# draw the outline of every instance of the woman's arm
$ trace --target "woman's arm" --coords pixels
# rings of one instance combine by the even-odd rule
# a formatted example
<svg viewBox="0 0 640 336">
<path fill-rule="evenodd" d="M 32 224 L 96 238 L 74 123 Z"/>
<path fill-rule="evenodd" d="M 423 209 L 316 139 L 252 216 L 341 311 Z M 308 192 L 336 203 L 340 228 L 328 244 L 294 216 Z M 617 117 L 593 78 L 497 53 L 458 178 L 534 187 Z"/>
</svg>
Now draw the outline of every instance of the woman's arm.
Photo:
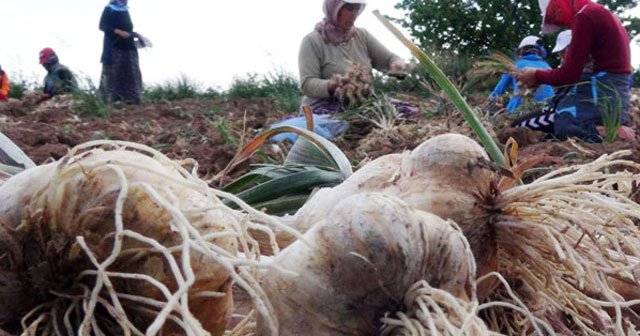
<svg viewBox="0 0 640 336">
<path fill-rule="evenodd" d="M 548 84 L 554 86 L 560 86 L 569 84 L 573 84 L 579 81 L 582 72 L 585 66 L 592 47 L 593 42 L 594 26 L 590 19 L 585 14 L 579 14 L 575 17 L 572 29 L 572 42 L 569 46 L 568 50 L 561 67 L 551 70 L 539 70 L 535 72 L 535 79 L 540 84 Z"/>
<path fill-rule="evenodd" d="M 105 33 L 109 32 L 113 33 L 114 29 L 115 29 L 111 15 L 112 11 L 110 8 L 106 7 L 105 8 L 102 13 L 99 23 L 99 29 Z"/>
<path fill-rule="evenodd" d="M 322 79 L 322 70 L 321 65 L 323 61 L 322 58 L 322 54 L 318 46 L 314 44 L 310 35 L 308 35 L 303 40 L 301 44 L 298 58 L 301 89 L 305 96 L 317 98 L 327 98 L 331 96 L 329 88 L 330 79 Z"/>
<path fill-rule="evenodd" d="M 500 80 L 497 84 L 492 92 L 489 97 L 489 99 L 492 99 L 497 97 L 503 95 L 513 81 L 511 76 L 508 74 L 503 74 Z"/>
</svg>

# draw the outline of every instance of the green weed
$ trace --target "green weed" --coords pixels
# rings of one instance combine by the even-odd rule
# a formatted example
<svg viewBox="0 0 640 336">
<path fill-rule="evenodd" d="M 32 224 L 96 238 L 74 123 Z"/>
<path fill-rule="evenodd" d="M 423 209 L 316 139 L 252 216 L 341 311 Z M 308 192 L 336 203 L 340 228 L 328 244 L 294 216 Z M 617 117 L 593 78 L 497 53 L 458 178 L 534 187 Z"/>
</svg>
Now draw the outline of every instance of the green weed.
<svg viewBox="0 0 640 336">
<path fill-rule="evenodd" d="M 161 84 L 155 85 L 144 90 L 144 99 L 151 102 L 167 100 L 168 101 L 174 101 L 186 99 L 212 99 L 217 98 L 221 95 L 213 88 L 202 89 L 202 85 L 183 74 L 178 79 Z"/>
<path fill-rule="evenodd" d="M 224 109 L 221 107 L 214 107 L 207 111 L 205 115 L 208 117 L 216 117 L 220 115 L 224 112 Z"/>
<path fill-rule="evenodd" d="M 32 90 L 41 90 L 42 85 L 39 83 L 34 75 L 30 76 L 25 75 L 21 72 L 17 72 L 19 73 L 8 74 L 10 86 L 9 98 L 22 99 L 25 93 L 26 92 Z"/>
<path fill-rule="evenodd" d="M 602 125 L 605 130 L 604 140 L 608 142 L 612 142 L 616 140 L 622 120 L 622 101 L 620 95 L 616 89 L 602 83 L 598 81 L 596 89 L 600 97 L 597 102 L 598 108 L 601 112 L 602 116 Z M 608 92 L 611 95 L 607 95 Z"/>
<path fill-rule="evenodd" d="M 233 130 L 230 122 L 226 118 L 222 117 L 219 117 L 213 120 L 207 118 L 208 124 L 212 126 L 215 130 L 218 136 L 227 144 L 237 146 L 240 141 L 236 137 Z"/>
<path fill-rule="evenodd" d="M 77 115 L 82 118 L 88 118 L 95 117 L 106 118 L 109 114 L 107 106 L 100 97 L 98 90 L 89 77 L 86 77 L 84 81 L 80 86 L 85 88 L 72 93 L 72 97 L 75 103 L 74 106 L 74 110 Z"/>
<path fill-rule="evenodd" d="M 75 128 L 71 125 L 67 124 L 65 125 L 64 125 L 62 129 L 63 133 L 67 135 L 71 135 L 75 134 Z"/>
<path fill-rule="evenodd" d="M 227 99 L 240 98 L 270 98 L 274 99 L 277 107 L 287 111 L 298 111 L 301 101 L 301 93 L 297 78 L 293 75 L 282 70 L 279 70 L 266 75 L 252 74 L 248 74 L 243 78 L 236 78 L 224 95 Z"/>
</svg>

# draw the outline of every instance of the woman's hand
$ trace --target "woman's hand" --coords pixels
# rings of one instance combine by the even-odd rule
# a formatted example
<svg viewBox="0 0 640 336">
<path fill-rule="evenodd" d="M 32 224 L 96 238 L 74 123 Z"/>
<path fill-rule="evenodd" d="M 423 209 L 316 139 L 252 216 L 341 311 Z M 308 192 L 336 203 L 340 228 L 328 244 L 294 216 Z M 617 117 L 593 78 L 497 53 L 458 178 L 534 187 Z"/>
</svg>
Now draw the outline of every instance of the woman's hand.
<svg viewBox="0 0 640 336">
<path fill-rule="evenodd" d="M 119 36 L 125 39 L 129 38 L 130 37 L 130 33 L 126 31 L 119 29 L 115 28 L 117 29 L 114 29 L 114 33 Z"/>
<path fill-rule="evenodd" d="M 402 61 L 395 61 L 390 64 L 390 71 L 393 72 L 406 72 L 408 67 L 406 62 Z"/>
<path fill-rule="evenodd" d="M 327 86 L 329 95 L 332 96 L 334 96 L 335 92 L 339 85 L 339 77 L 334 75 L 328 82 Z"/>
<path fill-rule="evenodd" d="M 401 80 L 407 77 L 412 70 L 409 65 L 409 64 L 403 61 L 396 61 L 391 63 L 389 67 L 389 71 L 387 73 L 388 76 L 394 77 Z"/>
<path fill-rule="evenodd" d="M 513 74 L 517 80 L 517 82 L 518 82 L 522 83 L 525 87 L 532 88 L 537 87 L 539 84 L 536 79 L 535 74 L 537 70 L 535 69 L 530 68 L 526 68 Z"/>
</svg>

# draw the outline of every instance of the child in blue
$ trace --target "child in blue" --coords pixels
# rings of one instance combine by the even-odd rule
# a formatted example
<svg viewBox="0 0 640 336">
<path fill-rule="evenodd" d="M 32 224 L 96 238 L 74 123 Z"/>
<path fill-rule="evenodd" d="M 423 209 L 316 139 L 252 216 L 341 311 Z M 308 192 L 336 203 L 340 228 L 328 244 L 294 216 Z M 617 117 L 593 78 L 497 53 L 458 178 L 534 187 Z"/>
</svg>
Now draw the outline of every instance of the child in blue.
<svg viewBox="0 0 640 336">
<path fill-rule="evenodd" d="M 518 69 L 529 68 L 550 69 L 549 64 L 544 59 L 548 55 L 542 44 L 542 40 L 536 36 L 527 36 L 520 43 L 516 51 L 517 59 L 514 66 Z M 512 86 L 514 95 L 507 104 L 507 110 L 510 115 L 522 104 L 522 97 L 519 93 L 515 78 L 507 73 L 502 75 L 501 79 L 498 83 L 489 97 L 489 100 L 493 100 L 502 95 Z M 537 102 L 542 102 L 554 96 L 554 91 L 552 87 L 548 85 L 541 85 L 534 93 L 534 100 Z"/>
</svg>

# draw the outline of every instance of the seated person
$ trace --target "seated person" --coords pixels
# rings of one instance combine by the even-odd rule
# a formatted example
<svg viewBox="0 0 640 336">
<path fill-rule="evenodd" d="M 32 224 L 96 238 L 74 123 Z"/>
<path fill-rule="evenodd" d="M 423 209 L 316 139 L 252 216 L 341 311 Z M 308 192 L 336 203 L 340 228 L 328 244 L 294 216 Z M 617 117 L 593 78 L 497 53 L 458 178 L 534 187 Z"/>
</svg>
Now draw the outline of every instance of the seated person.
<svg viewBox="0 0 640 336">
<path fill-rule="evenodd" d="M 543 46 L 541 39 L 536 36 L 526 36 L 520 43 L 516 51 L 516 60 L 515 65 L 516 69 L 530 68 L 549 69 L 551 68 L 545 60 L 546 56 L 546 51 Z M 515 78 L 509 74 L 505 72 L 489 97 L 489 100 L 493 100 L 502 95 L 512 86 L 514 96 L 510 99 L 507 105 L 507 110 L 510 115 L 522 104 L 522 97 L 519 91 Z M 534 101 L 541 102 L 554 96 L 553 88 L 548 85 L 542 85 L 534 92 Z"/>
<path fill-rule="evenodd" d="M 301 43 L 299 55 L 299 69 L 301 88 L 303 93 L 302 106 L 311 106 L 314 114 L 331 114 L 343 111 L 346 106 L 339 98 L 341 90 L 337 75 L 345 75 L 355 68 L 360 70 L 363 90 L 359 93 L 365 98 L 372 93 L 372 68 L 388 74 L 401 73 L 407 70 L 407 64 L 389 50 L 365 29 L 354 26 L 355 21 L 364 10 L 366 0 L 325 0 L 323 6 L 325 16 L 323 20 L 317 24 L 312 32 L 305 36 Z M 418 111 L 417 107 L 397 100 L 393 102 L 399 112 L 409 118 L 415 116 Z"/>
<path fill-rule="evenodd" d="M 558 87 L 555 96 L 549 102 L 541 112 L 536 112 L 528 114 L 514 121 L 511 125 L 513 127 L 524 127 L 549 133 L 553 133 L 554 128 L 553 124 L 557 106 L 561 99 L 571 90 L 572 86 Z M 566 51 L 571 42 L 571 30 L 566 30 L 558 34 L 555 46 L 551 53 L 558 53 L 561 59 L 565 58 Z M 626 125 L 622 125 L 618 131 L 618 135 L 623 139 L 630 141 L 635 141 L 635 131 Z M 593 72 L 593 61 L 591 58 L 584 67 L 583 72 L 589 74 Z M 596 126 L 601 136 L 605 136 L 605 130 L 601 125 Z"/>
<path fill-rule="evenodd" d="M 557 87 L 571 86 L 569 90 L 557 103 L 553 126 L 553 135 L 562 141 L 572 136 L 590 142 L 599 142 L 603 140 L 596 126 L 604 123 L 605 113 L 617 113 L 607 118 L 619 118 L 622 124 L 629 123 L 630 100 L 629 77 L 631 73 L 630 50 L 628 34 L 618 18 L 603 6 L 587 0 L 538 0 L 543 16 L 542 33 L 552 33 L 564 28 L 571 28 L 572 40 L 567 50 L 561 67 L 551 70 L 525 69 L 517 74 L 519 80 L 529 87 L 535 87 L 541 84 L 548 84 Z M 592 58 L 594 70 L 585 72 L 585 68 Z"/>
<path fill-rule="evenodd" d="M 50 48 L 46 48 L 40 51 L 39 58 L 40 63 L 47 71 L 44 81 L 44 87 L 43 91 L 45 95 L 45 100 L 59 94 L 72 93 L 78 90 L 76 79 L 72 72 L 65 66 L 59 63 L 58 57 L 54 51 Z"/>
<path fill-rule="evenodd" d="M 0 101 L 7 101 L 10 88 L 9 80 L 7 75 L 0 66 Z"/>
<path fill-rule="evenodd" d="M 559 101 L 567 94 L 571 87 L 560 87 L 555 90 L 555 94 L 541 111 L 537 111 L 524 115 L 512 122 L 511 127 L 524 127 L 553 134 L 553 124 L 556 108 Z M 571 44 L 571 30 L 565 30 L 557 35 L 555 45 L 551 53 L 558 53 L 561 60 L 565 57 L 567 47 Z M 592 68 L 592 64 L 587 64 L 585 67 L 585 71 L 590 71 Z"/>
</svg>

